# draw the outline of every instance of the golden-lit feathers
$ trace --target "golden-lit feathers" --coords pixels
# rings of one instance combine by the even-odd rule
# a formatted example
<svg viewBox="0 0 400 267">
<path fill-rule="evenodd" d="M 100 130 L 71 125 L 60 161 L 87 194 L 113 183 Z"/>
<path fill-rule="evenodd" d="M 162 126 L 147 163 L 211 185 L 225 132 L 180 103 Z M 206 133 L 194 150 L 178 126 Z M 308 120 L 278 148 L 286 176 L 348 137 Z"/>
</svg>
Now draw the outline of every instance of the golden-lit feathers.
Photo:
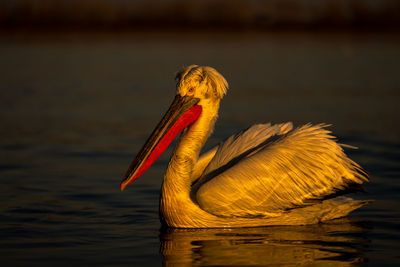
<svg viewBox="0 0 400 267">
<path fill-rule="evenodd" d="M 248 227 L 274 225 L 295 225 L 310 224 L 345 216 L 351 211 L 370 202 L 358 201 L 344 196 L 334 197 L 334 194 L 354 184 L 360 184 L 369 180 L 361 167 L 348 158 L 324 125 L 307 125 L 294 129 L 291 123 L 273 125 L 267 124 L 254 125 L 247 130 L 233 136 L 199 157 L 200 151 L 213 129 L 218 114 L 219 104 L 228 87 L 226 80 L 214 68 L 191 65 L 177 74 L 177 93 L 182 96 L 189 95 L 199 99 L 198 105 L 202 106 L 202 113 L 194 123 L 184 130 L 175 148 L 166 172 L 161 190 L 160 207 L 160 217 L 163 223 L 170 227 L 183 228 Z"/>
<path fill-rule="evenodd" d="M 286 133 L 290 128 L 289 124 L 271 126 L 267 125 L 255 125 L 240 135 L 229 138 L 225 143 L 221 145 L 203 175 L 198 181 L 196 196 L 199 206 L 206 211 L 219 216 L 276 216 L 289 209 L 310 204 L 310 200 L 321 199 L 340 190 L 344 190 L 350 184 L 360 184 L 368 180 L 361 168 L 344 154 L 342 149 L 333 139 L 323 125 L 312 126 L 309 124 Z M 267 136 L 266 132 L 273 133 L 277 138 L 270 142 L 262 136 Z"/>
<path fill-rule="evenodd" d="M 196 88 L 200 88 L 200 92 L 205 98 L 209 98 L 211 96 L 219 100 L 223 98 L 226 93 L 228 88 L 228 84 L 225 78 L 212 67 L 204 66 L 192 65 L 185 68 L 178 72 L 176 76 L 177 86 L 178 91 L 184 89 L 192 87 Z"/>
</svg>

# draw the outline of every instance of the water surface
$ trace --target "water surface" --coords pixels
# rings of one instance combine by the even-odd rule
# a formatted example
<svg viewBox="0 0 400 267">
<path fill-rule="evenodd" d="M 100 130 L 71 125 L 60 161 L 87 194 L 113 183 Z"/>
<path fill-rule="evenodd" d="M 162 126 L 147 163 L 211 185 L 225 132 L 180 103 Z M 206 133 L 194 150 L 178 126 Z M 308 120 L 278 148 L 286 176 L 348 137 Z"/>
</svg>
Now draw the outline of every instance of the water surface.
<svg viewBox="0 0 400 267">
<path fill-rule="evenodd" d="M 181 36 L 143 36 L 59 39 L 43 38 L 25 40 L 3 38 L 0 42 L 0 178 L 0 255 L 5 266 L 48 265 L 138 265 L 165 266 L 312 265 L 330 266 L 365 265 L 393 266 L 399 264 L 400 216 L 399 212 L 400 174 L 399 162 L 400 150 L 399 102 L 400 88 L 400 38 L 391 35 L 311 34 L 282 34 L 221 36 L 215 35 Z M 373 204 L 353 212 L 350 216 L 324 224 L 307 226 L 239 229 L 178 230 L 162 229 L 158 219 L 158 201 L 160 184 L 171 152 L 171 148 L 138 180 L 121 193 L 118 186 L 127 167 L 169 105 L 174 93 L 174 73 L 182 66 L 194 63 L 216 67 L 230 82 L 230 90 L 222 103 L 219 120 L 207 147 L 254 123 L 291 121 L 295 124 L 327 122 L 340 141 L 360 148 L 346 152 L 371 174 L 371 182 L 365 187 L 369 193 L 354 196 L 361 199 L 376 199 Z"/>
</svg>

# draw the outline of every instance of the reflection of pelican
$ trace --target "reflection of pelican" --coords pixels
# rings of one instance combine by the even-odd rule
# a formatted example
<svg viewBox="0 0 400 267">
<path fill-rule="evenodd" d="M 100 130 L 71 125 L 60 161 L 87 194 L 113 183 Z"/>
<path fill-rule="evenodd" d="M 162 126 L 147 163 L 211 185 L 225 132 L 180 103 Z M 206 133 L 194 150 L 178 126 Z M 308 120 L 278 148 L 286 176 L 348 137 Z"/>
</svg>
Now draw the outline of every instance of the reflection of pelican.
<svg viewBox="0 0 400 267">
<path fill-rule="evenodd" d="M 235 266 L 261 266 L 268 265 L 291 266 L 315 266 L 350 266 L 364 261 L 363 256 L 368 240 L 363 233 L 369 230 L 361 224 L 344 218 L 331 223 L 327 223 L 316 226 L 283 226 L 248 228 L 224 229 L 162 229 L 160 237 L 161 245 L 161 253 L 163 257 L 163 266 L 223 266 L 228 264 Z"/>
<path fill-rule="evenodd" d="M 367 176 L 360 166 L 348 158 L 323 125 L 306 125 L 293 130 L 291 123 L 274 125 L 266 124 L 255 125 L 240 133 L 233 136 L 199 157 L 200 150 L 213 129 L 216 120 L 220 102 L 227 89 L 227 81 L 213 68 L 193 65 L 186 68 L 177 75 L 177 93 L 171 106 L 129 168 L 121 185 L 121 190 L 144 173 L 161 154 L 179 132 L 183 132 L 175 149 L 166 172 L 161 190 L 160 211 L 162 222 L 171 227 L 186 228 L 243 227 L 274 225 L 292 225 L 309 224 L 345 216 L 351 211 L 367 203 L 344 197 L 332 197 L 339 192 L 351 188 L 368 180 Z"/>
</svg>

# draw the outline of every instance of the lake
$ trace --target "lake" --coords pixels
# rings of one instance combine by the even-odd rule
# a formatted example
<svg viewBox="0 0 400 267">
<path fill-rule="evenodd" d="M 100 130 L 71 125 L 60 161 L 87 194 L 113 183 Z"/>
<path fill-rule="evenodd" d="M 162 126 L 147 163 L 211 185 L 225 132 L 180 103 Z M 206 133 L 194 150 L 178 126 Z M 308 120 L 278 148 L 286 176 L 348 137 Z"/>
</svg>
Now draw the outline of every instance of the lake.
<svg viewBox="0 0 400 267">
<path fill-rule="evenodd" d="M 373 266 L 395 266 L 400 264 L 400 108 L 400 36 L 386 34 L 317 33 L 169 34 L 115 34 L 104 35 L 62 34 L 58 35 L 1 36 L 0 41 L 0 180 L 0 217 L 1 255 L 3 266 L 25 266 L 29 265 L 52 266 L 117 266 L 122 265 L 145 266 L 261 266 L 268 265 L 291 266 L 305 265 L 336 266 L 364 265 Z M 119 185 L 128 166 L 172 101 L 175 87 L 174 75 L 181 67 L 190 64 L 209 65 L 222 72 L 231 86 L 222 103 L 216 129 L 204 149 L 255 123 L 292 121 L 296 127 L 305 123 L 328 123 L 339 142 L 358 147 L 358 149 L 346 149 L 346 153 L 370 173 L 371 182 L 365 185 L 366 192 L 353 197 L 360 199 L 374 199 L 374 203 L 353 212 L 348 217 L 317 225 L 234 229 L 204 229 L 190 230 L 162 228 L 158 218 L 159 189 L 173 146 L 140 178 L 121 192 Z"/>
</svg>

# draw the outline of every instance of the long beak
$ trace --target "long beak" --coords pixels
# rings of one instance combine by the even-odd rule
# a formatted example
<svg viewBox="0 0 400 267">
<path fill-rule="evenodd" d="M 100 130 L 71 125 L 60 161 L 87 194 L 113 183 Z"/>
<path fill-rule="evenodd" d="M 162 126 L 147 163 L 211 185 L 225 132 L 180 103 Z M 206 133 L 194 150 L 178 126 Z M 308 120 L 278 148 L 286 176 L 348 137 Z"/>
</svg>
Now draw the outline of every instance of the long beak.
<svg viewBox="0 0 400 267">
<path fill-rule="evenodd" d="M 196 121 L 200 115 L 202 110 L 202 107 L 198 105 L 199 99 L 192 96 L 181 96 L 178 94 L 175 98 L 169 109 L 152 133 L 136 157 L 130 165 L 121 184 L 121 191 L 129 184 L 135 180 L 143 174 L 155 161 L 164 151 L 174 139 L 178 133 Z"/>
</svg>

